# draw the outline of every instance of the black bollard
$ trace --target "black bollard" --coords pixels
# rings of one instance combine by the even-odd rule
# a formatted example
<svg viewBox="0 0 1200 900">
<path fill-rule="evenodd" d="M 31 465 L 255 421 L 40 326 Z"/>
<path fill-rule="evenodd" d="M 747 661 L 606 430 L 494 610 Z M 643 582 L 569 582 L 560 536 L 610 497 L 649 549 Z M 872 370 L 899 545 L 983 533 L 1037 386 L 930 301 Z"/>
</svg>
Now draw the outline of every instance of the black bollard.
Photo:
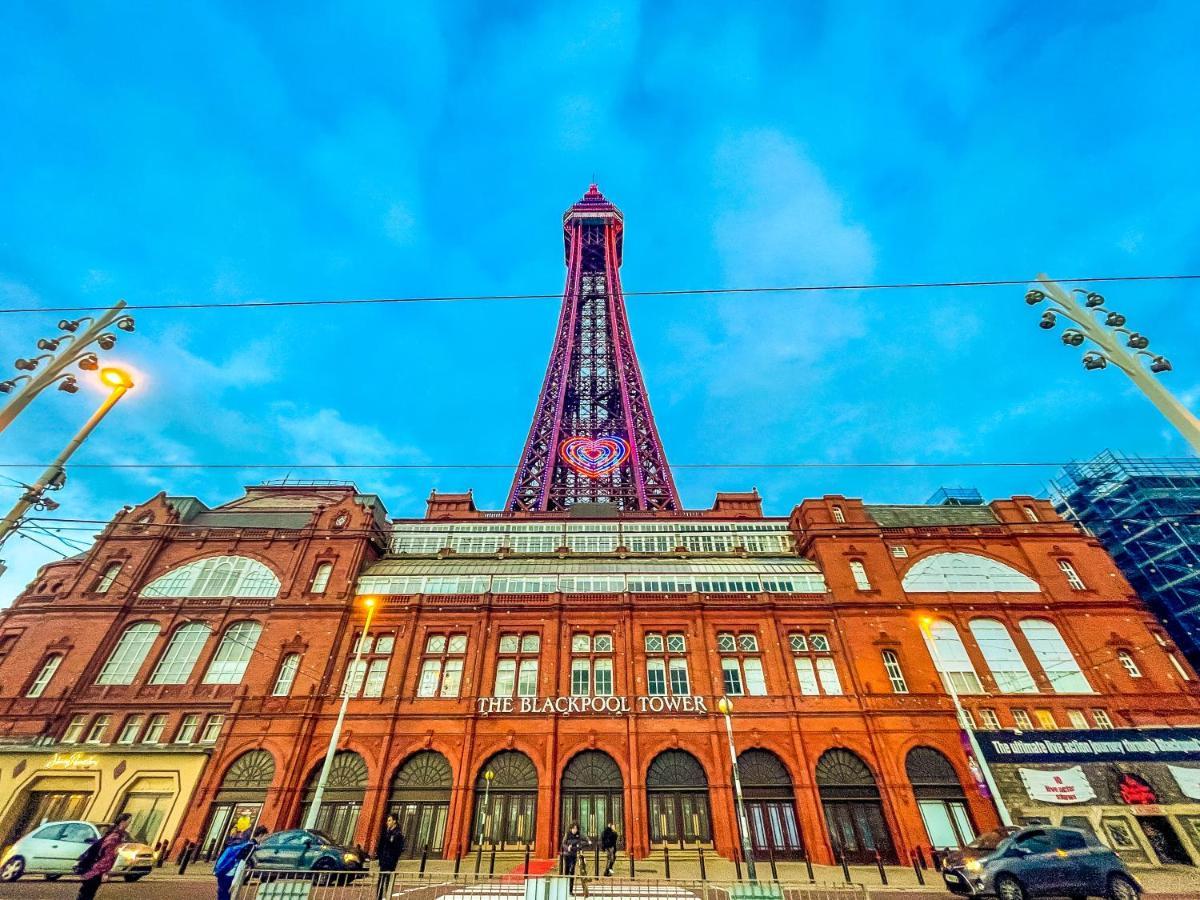
<svg viewBox="0 0 1200 900">
<path fill-rule="evenodd" d="M 919 844 L 916 848 L 916 854 L 922 869 L 927 869 L 927 863 L 922 848 Z"/>
<path fill-rule="evenodd" d="M 629 851 L 629 864 L 630 878 L 631 880 L 635 879 L 636 872 L 635 871 L 635 863 L 631 848 Z"/>
<path fill-rule="evenodd" d="M 814 883 L 815 879 L 811 859 L 805 851 L 804 859 L 806 866 L 808 878 L 810 883 Z"/>
<path fill-rule="evenodd" d="M 494 875 L 496 852 L 496 845 L 493 841 L 491 849 L 489 864 L 489 876 Z"/>
<path fill-rule="evenodd" d="M 426 868 L 429 850 L 428 844 L 426 844 L 423 849 L 420 861 L 419 872 L 419 876 L 423 876 L 425 872 Z"/>
<path fill-rule="evenodd" d="M 664 856 L 664 861 L 665 879 L 670 881 L 671 875 L 670 871 L 669 848 L 665 843 L 663 848 Z"/>
<path fill-rule="evenodd" d="M 773 846 L 768 845 L 769 862 L 773 881 L 777 883 L 779 880 L 776 864 L 776 860 L 773 848 Z"/>
<path fill-rule="evenodd" d="M 881 856 L 877 848 L 875 851 L 875 858 L 882 885 L 888 885 L 888 880 L 886 872 L 882 862 Z"/>
<path fill-rule="evenodd" d="M 189 841 L 180 856 L 178 874 L 182 876 L 185 872 L 191 860 L 193 851 L 193 846 Z"/>
<path fill-rule="evenodd" d="M 736 877 L 737 881 L 741 882 L 743 878 L 739 851 L 735 849 L 733 855 L 735 865 Z"/>
<path fill-rule="evenodd" d="M 482 841 L 482 837 L 481 837 L 478 848 L 474 871 L 475 876 L 478 877 L 480 873 L 483 849 Z"/>
<path fill-rule="evenodd" d="M 461 850 L 455 854 L 453 875 L 456 880 L 460 873 L 461 859 L 462 857 Z"/>
<path fill-rule="evenodd" d="M 912 866 L 916 875 L 919 884 L 923 886 L 925 885 L 925 879 L 921 868 L 918 862 L 916 852 L 912 856 Z"/>
<path fill-rule="evenodd" d="M 531 846 L 528 842 L 526 845 L 524 857 L 524 877 L 528 878 L 530 874 L 530 866 Z"/>
<path fill-rule="evenodd" d="M 698 847 L 700 873 L 702 882 L 707 881 L 706 867 L 703 847 Z"/>
<path fill-rule="evenodd" d="M 840 845 L 837 849 L 839 859 L 843 872 L 845 882 L 850 883 L 851 878 L 846 858 Z"/>
</svg>

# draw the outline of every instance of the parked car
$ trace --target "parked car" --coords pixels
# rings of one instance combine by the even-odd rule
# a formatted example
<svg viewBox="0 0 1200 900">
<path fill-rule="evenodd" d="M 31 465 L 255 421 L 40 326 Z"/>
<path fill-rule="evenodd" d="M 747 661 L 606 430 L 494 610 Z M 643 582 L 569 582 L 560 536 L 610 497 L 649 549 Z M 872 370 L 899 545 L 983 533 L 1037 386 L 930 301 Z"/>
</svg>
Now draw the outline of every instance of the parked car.
<svg viewBox="0 0 1200 900">
<path fill-rule="evenodd" d="M 320 831 L 312 829 L 294 829 L 273 834 L 264 839 L 254 850 L 251 861 L 252 868 L 260 872 L 310 870 L 314 871 L 366 873 L 366 855 L 363 851 L 338 844 L 332 838 Z"/>
<path fill-rule="evenodd" d="M 961 850 L 948 852 L 943 865 L 943 878 L 948 889 L 959 895 L 997 897 L 1001 900 L 1025 900 L 1038 897 L 1105 898 L 1112 900 L 1138 900 L 1142 889 L 1120 858 L 1093 835 L 1076 829 L 1041 826 L 1029 826 L 1017 829 L 1002 829 L 984 834 Z"/>
<path fill-rule="evenodd" d="M 50 881 L 72 873 L 77 860 L 91 844 L 98 840 L 108 826 L 75 820 L 43 823 L 7 848 L 0 857 L 0 882 L 12 882 L 27 874 L 41 874 Z M 154 849 L 139 842 L 129 842 L 121 845 L 111 874 L 132 882 L 142 878 L 152 870 L 155 859 Z"/>
</svg>

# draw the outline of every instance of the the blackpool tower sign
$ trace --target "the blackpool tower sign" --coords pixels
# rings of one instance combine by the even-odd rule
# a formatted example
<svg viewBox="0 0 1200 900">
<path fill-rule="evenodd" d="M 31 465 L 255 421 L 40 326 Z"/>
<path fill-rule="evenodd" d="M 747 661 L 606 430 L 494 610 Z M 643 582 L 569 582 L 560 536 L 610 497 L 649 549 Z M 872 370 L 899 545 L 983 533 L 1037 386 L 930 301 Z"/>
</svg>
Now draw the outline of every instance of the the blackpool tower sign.
<svg viewBox="0 0 1200 900">
<path fill-rule="evenodd" d="M 476 697 L 477 711 L 480 716 L 499 714 L 510 715 L 529 714 L 559 716 L 582 715 L 586 714 L 629 715 L 636 709 L 637 713 L 692 714 L 705 715 L 709 713 L 704 697 L 697 695 L 673 696 L 650 696 L 643 695 L 635 697 L 614 696 L 502 697 Z"/>
</svg>

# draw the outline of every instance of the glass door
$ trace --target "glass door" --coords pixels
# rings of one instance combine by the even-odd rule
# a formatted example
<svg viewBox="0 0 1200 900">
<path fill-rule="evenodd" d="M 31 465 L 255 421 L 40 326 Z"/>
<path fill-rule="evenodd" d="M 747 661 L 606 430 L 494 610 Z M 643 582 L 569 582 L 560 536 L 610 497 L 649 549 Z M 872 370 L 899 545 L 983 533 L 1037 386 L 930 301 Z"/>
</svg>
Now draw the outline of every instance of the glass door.
<svg viewBox="0 0 1200 900">
<path fill-rule="evenodd" d="M 442 855 L 445 827 L 448 816 L 448 804 L 441 802 L 425 802 L 417 801 L 402 803 L 393 807 L 392 814 L 396 816 L 405 839 L 405 848 L 403 856 L 407 858 L 418 858 L 427 846 L 431 855 Z"/>
<path fill-rule="evenodd" d="M 794 807 L 791 801 L 775 800 L 752 800 L 745 801 L 753 850 L 758 858 L 768 858 L 772 855 L 779 859 L 802 858 L 803 852 Z"/>
<path fill-rule="evenodd" d="M 564 792 L 562 800 L 561 830 L 565 833 L 572 823 L 578 823 L 582 834 L 590 840 L 598 840 L 606 825 L 611 823 L 618 833 L 618 847 L 624 847 L 624 827 L 622 811 L 623 799 L 621 792 Z"/>
<path fill-rule="evenodd" d="M 711 843 L 711 834 L 707 793 L 680 792 L 664 793 L 648 793 L 648 803 L 650 818 L 651 844 L 661 844 L 694 845 Z"/>
<path fill-rule="evenodd" d="M 824 805 L 832 843 L 835 849 L 844 853 L 847 862 L 854 864 L 870 864 L 876 862 L 876 851 L 884 863 L 895 862 L 894 852 L 879 803 L 868 801 L 827 802 Z"/>
<path fill-rule="evenodd" d="M 536 802 L 536 792 L 499 793 L 494 791 L 488 799 L 490 807 L 485 817 L 484 796 L 478 795 L 474 822 L 471 837 L 476 847 L 481 840 L 484 845 L 497 844 L 502 850 L 508 845 L 522 846 L 528 842 L 532 842 L 534 837 Z"/>
</svg>

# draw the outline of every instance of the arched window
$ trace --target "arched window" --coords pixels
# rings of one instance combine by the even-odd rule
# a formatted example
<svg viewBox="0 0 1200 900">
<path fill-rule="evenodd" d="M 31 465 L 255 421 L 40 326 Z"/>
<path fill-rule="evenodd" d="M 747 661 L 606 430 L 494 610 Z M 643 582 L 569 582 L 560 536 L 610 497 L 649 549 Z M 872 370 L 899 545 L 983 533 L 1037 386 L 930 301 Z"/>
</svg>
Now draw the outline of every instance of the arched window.
<svg viewBox="0 0 1200 900">
<path fill-rule="evenodd" d="M 1006 627 L 1002 622 L 992 619 L 976 619 L 970 622 L 970 629 L 988 665 L 1000 691 L 1004 693 L 1037 693 L 1037 687 Z"/>
<path fill-rule="evenodd" d="M 968 811 L 966 796 L 952 764 L 940 751 L 929 747 L 915 747 L 906 755 L 905 766 L 932 847 L 940 849 L 961 847 L 975 838 L 976 833 Z"/>
<path fill-rule="evenodd" d="M 1138 666 L 1131 653 L 1127 650 L 1118 650 L 1116 656 L 1131 678 L 1139 678 L 1143 676 Z"/>
<path fill-rule="evenodd" d="M 1056 626 L 1049 621 L 1037 619 L 1028 619 L 1020 621 L 1020 627 L 1051 684 L 1052 690 L 1058 693 L 1091 693 L 1092 689 Z"/>
<path fill-rule="evenodd" d="M 959 694 L 974 694 L 983 693 L 982 686 L 966 649 L 954 625 L 946 620 L 938 620 L 929 625 L 929 636 L 932 642 L 934 660 L 948 691 L 952 689 Z"/>
<path fill-rule="evenodd" d="M 63 655 L 55 654 L 46 658 L 37 675 L 31 683 L 26 693 L 27 698 L 38 698 L 42 695 L 63 660 Z"/>
<path fill-rule="evenodd" d="M 437 751 L 424 750 L 410 757 L 397 771 L 392 781 L 391 793 L 387 807 L 388 813 L 395 816 L 406 836 L 403 856 L 416 857 L 426 851 L 439 856 L 442 852 L 453 784 L 453 774 L 448 759 Z"/>
<path fill-rule="evenodd" d="M 141 590 L 143 597 L 274 597 L 279 593 L 280 581 L 269 568 L 257 560 L 238 556 L 219 556 L 195 560 L 174 569 L 157 578 Z"/>
<path fill-rule="evenodd" d="M 908 693 L 909 690 L 896 652 L 889 649 L 882 651 L 882 659 L 892 688 L 894 693 Z"/>
<path fill-rule="evenodd" d="M 919 560 L 905 574 L 902 585 L 904 590 L 910 592 L 1041 592 L 1038 583 L 1011 567 L 990 558 L 974 554 L 958 552 L 934 553 Z"/>
<path fill-rule="evenodd" d="M 259 623 L 250 621 L 236 622 L 226 630 L 203 680 L 207 684 L 240 684 L 262 629 Z"/>
<path fill-rule="evenodd" d="M 123 564 L 120 562 L 114 562 L 107 566 L 97 581 L 94 588 L 94 592 L 100 594 L 107 593 L 120 573 Z"/>
<path fill-rule="evenodd" d="M 309 591 L 314 594 L 323 594 L 327 587 L 329 581 L 333 566 L 332 562 L 322 562 L 316 567 Z"/>
<path fill-rule="evenodd" d="M 832 748 L 821 755 L 815 768 L 815 779 L 825 814 L 832 848 L 848 862 L 863 864 L 881 859 L 885 862 L 895 862 L 896 858 L 890 834 L 884 817 L 879 788 L 869 767 L 858 755 L 844 748 Z"/>
<path fill-rule="evenodd" d="M 203 623 L 189 623 L 176 630 L 171 639 L 165 652 L 158 662 L 150 679 L 150 684 L 185 684 L 189 679 L 196 662 L 211 632 L 209 626 Z"/>
<path fill-rule="evenodd" d="M 281 662 L 275 684 L 272 691 L 272 696 L 289 696 L 298 670 L 301 657 L 299 653 L 292 653 L 285 656 Z"/>
<path fill-rule="evenodd" d="M 145 660 L 154 641 L 160 633 L 160 625 L 152 622 L 140 622 L 127 628 L 102 668 L 96 680 L 96 684 L 121 685 L 131 684 Z"/>
</svg>

